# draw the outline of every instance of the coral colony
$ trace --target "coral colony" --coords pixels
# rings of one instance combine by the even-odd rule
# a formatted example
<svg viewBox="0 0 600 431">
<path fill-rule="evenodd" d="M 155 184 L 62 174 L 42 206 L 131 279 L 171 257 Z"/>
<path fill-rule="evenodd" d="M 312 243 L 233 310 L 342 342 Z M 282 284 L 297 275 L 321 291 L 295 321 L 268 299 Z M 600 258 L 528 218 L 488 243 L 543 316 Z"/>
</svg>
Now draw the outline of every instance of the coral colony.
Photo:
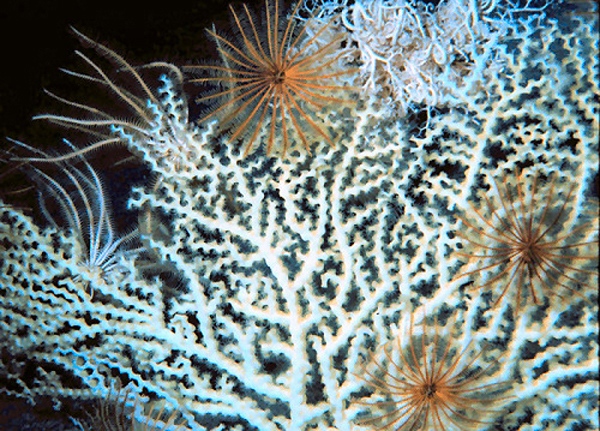
<svg viewBox="0 0 600 431">
<path fill-rule="evenodd" d="M 31 216 L 6 197 L 0 204 L 0 392 L 35 403 L 48 396 L 59 405 L 87 403 L 96 409 L 72 420 L 78 429 L 261 430 L 571 430 L 598 429 L 598 149 L 599 111 L 598 16 L 588 12 L 561 13 L 526 2 L 447 0 L 434 6 L 416 1 L 315 1 L 287 10 L 274 0 L 268 0 L 263 8 L 231 7 L 234 33 L 226 37 L 217 29 L 208 31 L 222 60 L 214 63 L 132 65 L 109 48 L 73 30 L 82 43 L 82 71 L 66 71 L 80 85 L 101 87 L 121 109 L 118 113 L 50 92 L 67 109 L 37 116 L 62 127 L 66 140 L 53 152 L 37 149 L 35 142 L 12 141 L 7 169 L 27 171 L 40 195 L 38 217 Z M 128 204 L 140 217 L 126 232 L 114 226 L 109 196 L 92 163 L 97 154 L 111 151 L 122 146 L 154 173 L 147 183 L 131 189 Z M 190 118 L 187 107 L 196 102 L 204 109 L 198 118 Z"/>
</svg>

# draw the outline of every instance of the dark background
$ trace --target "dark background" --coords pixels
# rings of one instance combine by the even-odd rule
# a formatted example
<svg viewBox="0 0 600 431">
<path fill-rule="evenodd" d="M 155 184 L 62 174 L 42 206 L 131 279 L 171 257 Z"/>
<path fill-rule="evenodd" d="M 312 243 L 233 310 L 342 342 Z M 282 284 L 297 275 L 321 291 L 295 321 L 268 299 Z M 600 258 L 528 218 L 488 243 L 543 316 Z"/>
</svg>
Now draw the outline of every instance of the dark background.
<svg viewBox="0 0 600 431">
<path fill-rule="evenodd" d="M 171 62 L 177 65 L 193 64 L 204 59 L 214 57 L 215 52 L 212 42 L 206 36 L 205 30 L 213 21 L 219 30 L 231 28 L 228 4 L 232 3 L 239 11 L 242 3 L 219 0 L 141 2 L 123 1 L 76 1 L 6 0 L 0 8 L 0 48 L 2 63 L 0 76 L 0 148 L 6 148 L 5 136 L 25 140 L 32 125 L 30 120 L 33 115 L 44 112 L 49 103 L 48 98 L 43 92 L 44 87 L 57 93 L 62 84 L 72 79 L 60 72 L 59 67 L 76 70 L 81 68 L 81 60 L 74 53 L 74 49 L 81 49 L 81 44 L 68 27 L 73 26 L 89 37 L 106 45 L 134 65 L 160 60 Z M 263 0 L 248 0 L 249 7 L 256 10 L 262 7 Z"/>
</svg>

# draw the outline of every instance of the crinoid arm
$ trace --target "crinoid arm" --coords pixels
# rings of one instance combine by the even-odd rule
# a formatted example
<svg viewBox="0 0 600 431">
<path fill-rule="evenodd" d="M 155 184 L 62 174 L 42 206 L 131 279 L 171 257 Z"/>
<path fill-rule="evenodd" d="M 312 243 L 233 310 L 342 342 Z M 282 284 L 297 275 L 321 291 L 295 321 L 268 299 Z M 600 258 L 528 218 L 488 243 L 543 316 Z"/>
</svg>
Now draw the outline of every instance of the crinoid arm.
<svg viewBox="0 0 600 431">
<path fill-rule="evenodd" d="M 159 128 L 163 118 L 168 118 L 168 109 L 146 82 L 142 74 L 142 70 L 155 69 L 168 74 L 171 80 L 181 85 L 183 81 L 181 71 L 173 65 L 165 62 L 154 62 L 138 67 L 134 67 L 118 54 L 106 46 L 91 39 L 74 28 L 70 29 L 78 37 L 83 45 L 94 50 L 116 69 L 111 74 L 102 68 L 99 62 L 92 60 L 89 56 L 78 50 L 74 52 L 92 70 L 90 74 L 61 69 L 64 73 L 81 81 L 94 84 L 117 99 L 122 108 L 119 114 L 109 112 L 88 104 L 75 101 L 45 90 L 46 94 L 60 103 L 69 110 L 69 114 L 40 114 L 32 117 L 36 120 L 44 120 L 93 138 L 92 142 L 85 147 L 74 150 L 62 155 L 47 157 L 23 157 L 15 160 L 34 162 L 64 162 L 112 145 L 126 145 L 132 135 L 139 136 L 150 142 L 156 141 L 155 130 Z M 123 115 L 123 108 L 128 115 Z"/>
<path fill-rule="evenodd" d="M 31 162 L 22 167 L 29 171 L 32 179 L 39 184 L 39 208 L 48 223 L 58 229 L 69 229 L 78 241 L 82 254 L 80 264 L 89 271 L 104 276 L 118 269 L 119 259 L 124 254 L 135 253 L 139 250 L 131 245 L 139 238 L 137 228 L 124 235 L 118 235 L 113 224 L 110 203 L 99 175 L 84 158 L 78 155 L 77 160 L 80 166 L 76 165 L 73 160 L 57 162 L 59 170 L 57 174 L 52 175 L 37 167 Z M 19 141 L 10 139 L 13 143 L 34 153 L 36 157 L 46 161 L 53 158 L 50 154 Z M 74 155 L 80 151 L 66 139 L 65 142 Z M 58 207 L 60 218 L 55 215 L 56 211 L 51 211 L 48 204 L 51 199 L 53 207 Z"/>
<path fill-rule="evenodd" d="M 164 406 L 160 408 L 150 402 L 144 402 L 140 400 L 140 396 L 131 392 L 130 388 L 123 388 L 118 378 L 110 388 L 108 394 L 99 398 L 92 410 L 84 419 L 75 421 L 83 431 L 109 430 L 114 431 L 153 431 L 166 430 L 175 431 L 183 429 L 185 422 L 179 419 L 179 412 L 175 410 L 168 415 Z"/>
</svg>

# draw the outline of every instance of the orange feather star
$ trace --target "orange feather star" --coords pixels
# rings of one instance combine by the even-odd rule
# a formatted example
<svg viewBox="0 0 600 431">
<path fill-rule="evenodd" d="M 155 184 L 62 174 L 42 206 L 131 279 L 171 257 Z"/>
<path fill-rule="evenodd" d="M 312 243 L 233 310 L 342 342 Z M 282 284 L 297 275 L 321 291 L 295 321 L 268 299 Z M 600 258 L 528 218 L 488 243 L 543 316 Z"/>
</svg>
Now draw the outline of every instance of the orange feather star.
<svg viewBox="0 0 600 431">
<path fill-rule="evenodd" d="M 369 367 L 357 377 L 367 382 L 373 393 L 368 399 L 355 402 L 367 407 L 366 416 L 358 420 L 357 425 L 376 431 L 406 431 L 428 430 L 441 431 L 475 429 L 490 424 L 489 417 L 500 412 L 511 397 L 505 394 L 511 386 L 510 382 L 494 380 L 495 373 L 501 368 L 497 360 L 483 362 L 482 352 L 476 353 L 468 346 L 461 351 L 452 344 L 452 335 L 441 336 L 436 322 L 430 329 L 423 320 L 423 334 L 414 335 L 412 318 L 407 346 L 403 346 L 399 337 L 396 346 L 384 347 L 384 358 L 378 360 L 371 355 Z"/>
<path fill-rule="evenodd" d="M 209 35 L 216 41 L 222 61 L 222 65 L 209 65 L 189 66 L 184 69 L 204 75 L 189 82 L 214 85 L 217 90 L 196 100 L 202 104 L 216 105 L 197 122 L 201 123 L 218 117 L 220 130 L 230 131 L 230 142 L 247 133 L 251 133 L 243 155 L 247 154 L 263 128 L 268 126 L 267 155 L 272 151 L 277 134 L 281 134 L 283 142 L 283 154 L 290 146 L 290 133 L 294 132 L 309 151 L 308 133 L 315 133 L 332 145 L 332 141 L 310 110 L 319 110 L 327 103 L 344 103 L 348 100 L 333 97 L 331 93 L 349 89 L 342 85 L 335 85 L 336 78 L 351 73 L 351 69 L 331 70 L 341 57 L 342 52 L 335 53 L 343 36 L 335 37 L 321 46 L 317 44 L 331 22 L 323 25 L 315 34 L 307 38 L 305 25 L 296 33 L 294 19 L 281 18 L 277 0 L 273 6 L 266 0 L 266 12 L 263 29 L 259 27 L 245 4 L 244 15 L 240 15 L 230 6 L 236 32 L 240 35 L 237 43 L 220 36 L 213 30 L 208 30 Z M 292 17 L 298 12 L 299 2 L 293 11 Z"/>
<path fill-rule="evenodd" d="M 474 207 L 470 210 L 478 217 L 473 221 L 459 216 L 466 230 L 457 233 L 469 246 L 467 251 L 457 253 L 468 258 L 478 265 L 476 269 L 460 274 L 458 278 L 480 275 L 486 276 L 485 282 L 473 287 L 479 289 L 499 286 L 501 291 L 495 301 L 494 306 L 506 296 L 513 285 L 516 295 L 516 309 L 520 306 L 526 292 L 537 305 L 543 295 L 564 298 L 564 294 L 583 296 L 577 286 L 590 287 L 585 279 L 597 279 L 597 272 L 591 269 L 598 263 L 597 244 L 597 216 L 591 219 L 584 214 L 577 215 L 570 206 L 574 186 L 567 186 L 561 194 L 556 193 L 556 180 L 551 180 L 548 186 L 540 187 L 537 175 L 527 182 L 522 173 L 515 179 L 515 185 L 511 186 L 505 177 L 502 187 L 494 181 L 497 190 L 496 199 L 484 195 L 487 211 L 483 212 Z M 570 219 L 575 219 L 574 223 L 565 223 Z"/>
</svg>

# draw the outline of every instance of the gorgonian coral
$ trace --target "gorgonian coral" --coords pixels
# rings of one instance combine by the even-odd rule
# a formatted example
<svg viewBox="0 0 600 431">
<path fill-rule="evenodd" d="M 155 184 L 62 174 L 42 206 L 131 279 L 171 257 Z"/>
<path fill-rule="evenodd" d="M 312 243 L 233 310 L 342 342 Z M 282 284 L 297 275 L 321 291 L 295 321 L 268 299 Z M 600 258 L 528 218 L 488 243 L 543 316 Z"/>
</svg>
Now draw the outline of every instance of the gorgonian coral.
<svg viewBox="0 0 600 431">
<path fill-rule="evenodd" d="M 144 184 L 118 190 L 129 195 L 129 208 L 140 212 L 149 222 L 139 228 L 161 273 L 147 271 L 137 257 L 123 256 L 120 271 L 107 271 L 104 284 L 82 269 L 80 243 L 70 231 L 39 225 L 16 207 L 0 202 L 0 341 L 1 392 L 35 401 L 48 394 L 60 400 L 107 396 L 116 375 L 123 377 L 131 390 L 157 400 L 168 414 L 177 410 L 193 429 L 284 431 L 346 431 L 394 420 L 389 411 L 397 411 L 397 426 L 441 426 L 438 418 L 452 418 L 444 427 L 475 426 L 504 429 L 550 428 L 554 430 L 598 429 L 596 301 L 564 301 L 564 309 L 540 306 L 511 314 L 509 300 L 490 311 L 488 295 L 475 295 L 453 278 L 457 272 L 475 270 L 483 262 L 474 258 L 466 264 L 455 250 L 468 242 L 455 234 L 462 224 L 455 216 L 496 179 L 525 166 L 536 169 L 540 182 L 560 170 L 554 186 L 560 191 L 563 177 L 571 177 L 571 202 L 557 223 L 569 231 L 585 213 L 598 169 L 597 38 L 597 20 L 561 23 L 539 19 L 514 22 L 507 39 L 475 47 L 502 59 L 505 70 L 484 80 L 466 80 L 454 89 L 452 102 L 426 120 L 402 118 L 378 96 L 388 91 L 380 81 L 353 110 L 326 110 L 322 129 L 336 134 L 333 147 L 324 139 L 311 143 L 311 152 L 289 150 L 287 157 L 267 157 L 259 150 L 246 155 L 208 121 L 195 128 L 174 66 L 147 95 L 122 63 L 103 74 L 129 91 L 152 122 L 138 121 L 139 131 L 128 126 L 136 116 L 125 102 L 127 122 L 94 129 L 123 143 L 152 169 Z M 479 406 L 488 393 L 478 387 L 504 381 L 518 381 L 511 408 L 489 417 Z M 410 314 L 437 316 L 439 325 L 402 326 Z M 308 41 L 321 29 L 318 11 L 303 22 Z M 90 80 L 109 90 L 118 105 L 125 103 L 94 67 Z M 342 18 L 369 7 L 367 2 L 340 3 Z M 446 409 L 441 400 L 468 398 L 470 405 Z M 474 286 L 492 276 L 492 269 L 470 274 Z M 561 207 L 554 205 L 544 218 L 549 226 Z M 335 25 L 322 33 L 328 37 L 347 31 Z M 369 350 L 386 344 L 389 348 L 367 360 Z M 502 410 L 504 393 L 499 391 L 492 410 Z M 452 312 L 462 313 L 453 326 L 443 321 Z M 510 196 L 519 196 L 514 178 L 508 178 Z M 403 389 L 379 387 L 375 378 Z M 270 123 L 261 128 L 267 147 Z M 356 377 L 365 361 L 368 374 Z M 465 221 L 479 220 L 477 215 L 465 214 Z M 501 217 L 496 197 L 488 196 Z M 133 68 L 141 77 L 147 69 Z M 109 60 L 116 58 L 96 47 Z M 493 365 L 501 354 L 501 368 Z"/>
</svg>

